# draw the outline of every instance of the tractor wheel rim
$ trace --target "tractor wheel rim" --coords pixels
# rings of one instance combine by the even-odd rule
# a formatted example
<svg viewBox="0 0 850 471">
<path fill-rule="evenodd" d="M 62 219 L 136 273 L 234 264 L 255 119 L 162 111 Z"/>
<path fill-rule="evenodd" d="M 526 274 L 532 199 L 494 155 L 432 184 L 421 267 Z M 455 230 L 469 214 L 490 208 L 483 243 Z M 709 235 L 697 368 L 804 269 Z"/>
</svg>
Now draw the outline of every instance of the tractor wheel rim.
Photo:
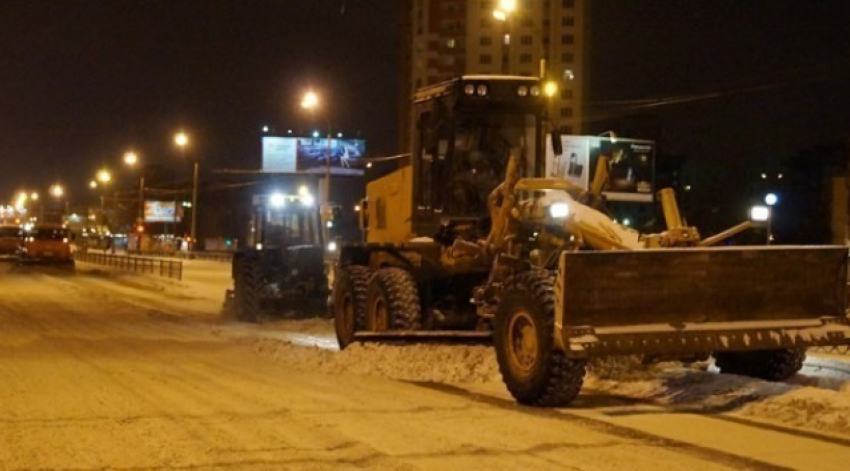
<svg viewBox="0 0 850 471">
<path fill-rule="evenodd" d="M 530 314 L 525 311 L 518 311 L 510 320 L 508 327 L 508 355 L 511 362 L 517 371 L 524 375 L 530 374 L 538 360 L 538 340 L 536 331 L 534 321 Z"/>
<path fill-rule="evenodd" d="M 354 317 L 354 307 L 351 298 L 347 296 L 343 301 L 343 307 L 342 312 L 343 316 L 343 327 L 346 331 L 350 331 L 352 334 L 356 329 Z"/>
<path fill-rule="evenodd" d="M 388 315 L 385 301 L 380 296 L 373 301 L 372 318 L 372 331 L 384 331 L 388 330 Z"/>
</svg>

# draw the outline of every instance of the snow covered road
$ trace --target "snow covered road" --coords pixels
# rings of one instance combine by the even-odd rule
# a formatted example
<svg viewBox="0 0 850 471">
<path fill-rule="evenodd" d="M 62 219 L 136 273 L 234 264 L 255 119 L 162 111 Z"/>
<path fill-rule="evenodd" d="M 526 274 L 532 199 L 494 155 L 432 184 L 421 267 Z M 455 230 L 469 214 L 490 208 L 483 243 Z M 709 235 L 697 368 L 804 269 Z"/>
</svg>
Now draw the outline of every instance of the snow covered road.
<svg viewBox="0 0 850 471">
<path fill-rule="evenodd" d="M 292 344 L 293 339 L 330 347 L 326 320 L 243 325 L 219 318 L 226 278 L 209 275 L 220 268 L 197 265 L 198 276 L 179 282 L 105 272 L 82 264 L 77 275 L 31 270 L 22 272 L 0 267 L 0 470 L 39 469 L 649 469 L 845 469 L 850 461 L 850 404 L 841 416 L 840 399 L 850 401 L 850 390 L 838 381 L 832 389 L 769 384 L 675 366 L 623 374 L 600 369 L 573 408 L 543 411 L 517 406 L 504 391 L 489 348 L 354 346 L 344 352 Z M 813 417 L 812 402 L 833 407 L 830 426 L 803 420 L 770 420 L 799 406 Z"/>
</svg>

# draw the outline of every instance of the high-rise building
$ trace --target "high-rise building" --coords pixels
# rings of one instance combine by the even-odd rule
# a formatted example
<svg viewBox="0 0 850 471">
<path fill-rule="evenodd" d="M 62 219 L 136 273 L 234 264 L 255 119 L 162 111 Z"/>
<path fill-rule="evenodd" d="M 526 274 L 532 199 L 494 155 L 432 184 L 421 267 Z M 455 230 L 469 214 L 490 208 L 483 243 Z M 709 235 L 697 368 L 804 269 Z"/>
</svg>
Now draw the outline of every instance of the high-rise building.
<svg viewBox="0 0 850 471">
<path fill-rule="evenodd" d="M 464 74 L 496 74 L 534 76 L 542 75 L 558 84 L 558 92 L 552 101 L 549 114 L 566 133 L 580 133 L 583 128 L 583 89 L 587 78 L 584 66 L 586 0 L 516 0 L 513 12 L 505 12 L 502 21 L 493 14 L 502 6 L 500 0 L 406 0 L 402 21 L 402 104 L 400 116 L 401 149 L 409 148 L 412 121 L 410 99 L 416 89 Z"/>
</svg>

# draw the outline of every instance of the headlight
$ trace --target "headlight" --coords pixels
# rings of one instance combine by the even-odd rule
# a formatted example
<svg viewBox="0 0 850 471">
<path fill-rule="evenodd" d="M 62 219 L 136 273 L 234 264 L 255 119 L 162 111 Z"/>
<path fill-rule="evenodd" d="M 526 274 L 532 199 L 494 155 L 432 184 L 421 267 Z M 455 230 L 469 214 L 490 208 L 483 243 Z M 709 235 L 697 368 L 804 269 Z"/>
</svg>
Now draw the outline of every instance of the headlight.
<svg viewBox="0 0 850 471">
<path fill-rule="evenodd" d="M 540 94 L 540 87 L 536 85 L 535 85 L 531 87 L 531 95 L 535 97 L 539 96 Z"/>
<path fill-rule="evenodd" d="M 280 208 L 284 206 L 285 206 L 286 200 L 285 196 L 283 194 L 279 193 L 275 193 L 270 196 L 270 202 L 273 207 Z"/>
<path fill-rule="evenodd" d="M 525 96 L 528 94 L 528 88 L 524 85 L 522 85 L 518 87 L 517 92 L 518 96 L 524 97 Z"/>
<path fill-rule="evenodd" d="M 464 87 L 464 93 L 467 95 L 473 95 L 475 92 L 475 86 L 472 84 L 466 84 Z"/>
<path fill-rule="evenodd" d="M 553 203 L 549 208 L 549 213 L 552 218 L 563 218 L 567 217 L 570 213 L 570 209 L 568 204 L 564 203 Z"/>
<path fill-rule="evenodd" d="M 770 211 L 768 207 L 764 206 L 753 206 L 750 211 L 750 218 L 752 221 L 763 222 L 768 220 L 770 216 Z"/>
<path fill-rule="evenodd" d="M 327 249 L 327 250 L 331 252 L 335 252 L 337 249 L 337 243 L 334 241 L 332 241 L 328 244 Z"/>
<path fill-rule="evenodd" d="M 486 96 L 488 92 L 488 88 L 487 85 L 482 84 L 477 86 L 476 91 L 477 95 L 480 96 Z"/>
</svg>

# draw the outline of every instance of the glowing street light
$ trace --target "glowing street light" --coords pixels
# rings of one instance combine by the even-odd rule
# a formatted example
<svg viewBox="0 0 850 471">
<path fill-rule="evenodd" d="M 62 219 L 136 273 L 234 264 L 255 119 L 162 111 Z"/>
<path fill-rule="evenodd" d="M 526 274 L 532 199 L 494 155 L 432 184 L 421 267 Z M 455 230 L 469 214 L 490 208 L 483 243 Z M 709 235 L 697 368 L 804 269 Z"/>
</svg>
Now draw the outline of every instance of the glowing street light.
<svg viewBox="0 0 850 471">
<path fill-rule="evenodd" d="M 554 81 L 550 80 L 545 82 L 543 88 L 544 93 L 547 97 L 552 98 L 557 94 L 558 90 L 558 84 Z"/>
<path fill-rule="evenodd" d="M 92 189 L 96 189 L 98 186 L 97 182 L 95 180 L 91 180 L 89 183 L 89 187 Z"/>
<path fill-rule="evenodd" d="M 29 198 L 34 201 L 38 201 L 39 197 L 39 194 L 36 192 L 34 192 L 30 194 Z"/>
<path fill-rule="evenodd" d="M 308 91 L 303 95 L 301 103 L 301 107 L 305 109 L 312 110 L 318 107 L 319 103 L 319 99 L 317 94 L 312 91 Z"/>
<path fill-rule="evenodd" d="M 112 179 L 111 173 L 107 170 L 105 169 L 101 169 L 103 170 L 98 171 L 96 175 L 96 177 L 97 181 L 104 185 L 109 183 Z"/>
<path fill-rule="evenodd" d="M 769 193 L 765 196 L 764 200 L 767 205 L 772 207 L 773 206 L 778 202 L 778 196 L 774 193 Z"/>
<path fill-rule="evenodd" d="M 49 190 L 51 195 L 56 198 L 62 198 L 64 195 L 64 189 L 62 185 L 58 184 L 55 184 L 51 186 Z"/>
<path fill-rule="evenodd" d="M 187 134 L 181 131 L 175 134 L 174 138 L 174 142 L 178 147 L 182 149 L 188 146 L 189 142 L 189 138 Z"/>
<path fill-rule="evenodd" d="M 124 154 L 123 159 L 125 164 L 131 167 L 134 167 L 139 161 L 138 155 L 135 152 L 129 151 Z"/>
</svg>

